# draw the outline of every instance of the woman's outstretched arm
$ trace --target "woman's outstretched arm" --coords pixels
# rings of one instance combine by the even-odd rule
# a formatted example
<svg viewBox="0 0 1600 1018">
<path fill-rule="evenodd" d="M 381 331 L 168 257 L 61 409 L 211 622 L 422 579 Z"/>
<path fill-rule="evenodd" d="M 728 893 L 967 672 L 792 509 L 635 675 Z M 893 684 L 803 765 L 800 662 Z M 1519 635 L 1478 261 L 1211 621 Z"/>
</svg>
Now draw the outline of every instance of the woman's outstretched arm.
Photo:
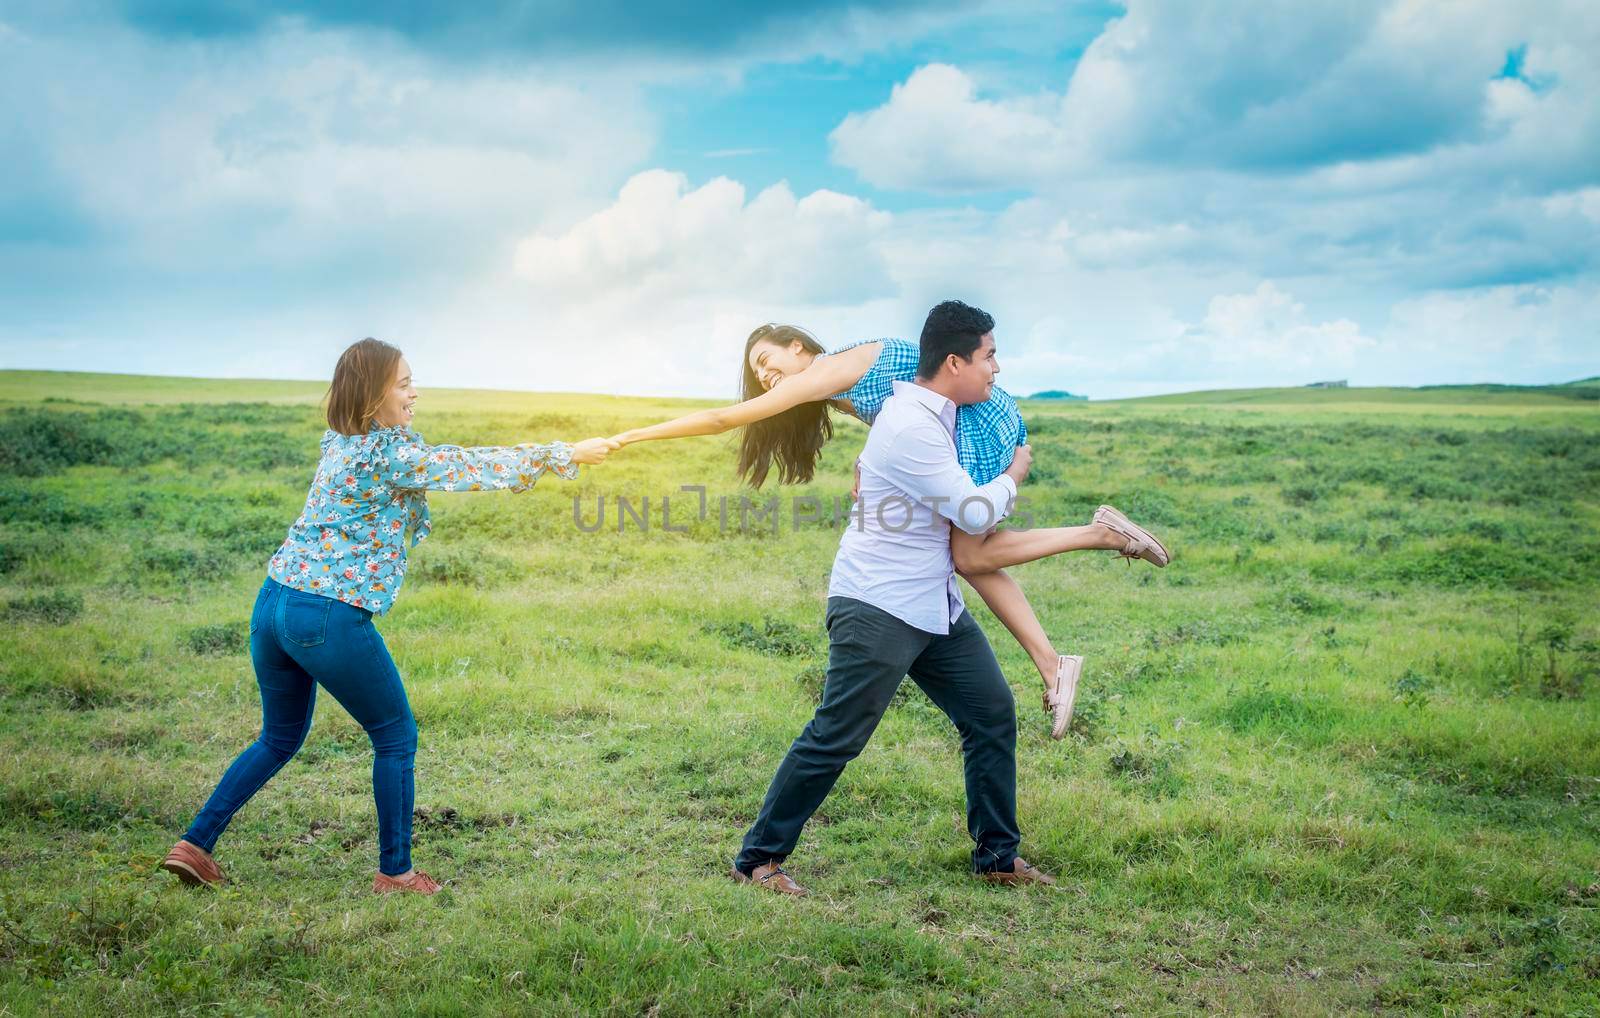
<svg viewBox="0 0 1600 1018">
<path fill-rule="evenodd" d="M 566 479 L 576 478 L 579 464 L 601 463 L 614 445 L 611 439 L 591 438 L 570 446 L 566 442 L 526 443 L 513 446 L 464 447 L 451 445 L 426 445 L 413 434 L 388 446 L 380 467 L 383 480 L 394 487 L 443 491 L 528 490 L 547 471 Z"/>
<path fill-rule="evenodd" d="M 811 367 L 784 380 L 762 395 L 728 406 L 699 411 L 665 422 L 622 432 L 611 437 L 623 446 L 637 442 L 720 434 L 732 429 L 772 417 L 803 403 L 822 401 L 855 385 L 872 365 L 877 355 L 877 344 L 863 344 L 813 363 Z"/>
</svg>

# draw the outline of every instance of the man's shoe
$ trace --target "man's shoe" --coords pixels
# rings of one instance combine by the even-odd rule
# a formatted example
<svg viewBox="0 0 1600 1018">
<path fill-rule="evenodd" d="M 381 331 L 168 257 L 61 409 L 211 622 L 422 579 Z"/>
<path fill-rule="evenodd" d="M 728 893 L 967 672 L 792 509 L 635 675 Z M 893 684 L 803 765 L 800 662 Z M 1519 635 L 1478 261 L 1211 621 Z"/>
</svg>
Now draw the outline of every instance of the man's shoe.
<svg viewBox="0 0 1600 1018">
<path fill-rule="evenodd" d="M 1116 553 L 1127 559 L 1140 558 L 1159 567 L 1165 567 L 1170 561 L 1170 553 L 1152 534 L 1135 524 L 1119 511 L 1108 505 L 1100 505 L 1094 514 L 1092 522 L 1106 527 L 1127 541 L 1124 549 Z"/>
<path fill-rule="evenodd" d="M 180 839 L 160 864 L 160 868 L 176 875 L 185 885 L 217 887 L 224 883 L 226 878 L 210 854 L 186 840 Z"/>
<path fill-rule="evenodd" d="M 436 894 L 442 886 L 420 870 L 414 870 L 409 877 L 403 878 L 392 877 L 379 872 L 375 877 L 372 888 L 373 894 L 404 893 L 415 893 L 425 895 Z"/>
<path fill-rule="evenodd" d="M 1014 861 L 1012 869 L 982 872 L 979 876 L 984 880 L 993 883 L 1008 885 L 1037 884 L 1051 886 L 1057 883 L 1055 878 L 1027 862 L 1019 856 Z"/>
<path fill-rule="evenodd" d="M 731 869 L 730 874 L 736 881 L 762 887 L 778 893 L 793 896 L 805 896 L 808 892 L 795 882 L 779 864 L 774 862 L 756 866 L 748 876 L 735 867 Z"/>
<path fill-rule="evenodd" d="M 1076 655 L 1062 655 L 1059 660 L 1056 686 L 1054 690 L 1047 690 L 1044 695 L 1044 708 L 1053 714 L 1051 737 L 1059 741 L 1064 737 L 1070 725 L 1079 680 L 1083 664 L 1083 657 Z"/>
</svg>

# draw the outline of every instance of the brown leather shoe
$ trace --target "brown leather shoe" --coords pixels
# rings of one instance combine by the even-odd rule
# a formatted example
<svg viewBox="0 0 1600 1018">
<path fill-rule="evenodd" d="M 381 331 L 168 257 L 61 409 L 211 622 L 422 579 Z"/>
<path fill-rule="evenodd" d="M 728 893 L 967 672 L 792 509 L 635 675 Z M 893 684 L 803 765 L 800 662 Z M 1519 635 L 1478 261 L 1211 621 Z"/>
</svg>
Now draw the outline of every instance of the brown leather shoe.
<svg viewBox="0 0 1600 1018">
<path fill-rule="evenodd" d="M 1011 870 L 990 871 L 979 874 L 982 879 L 989 882 L 1007 885 L 1036 884 L 1052 886 L 1057 883 L 1055 878 L 1027 862 L 1019 856 L 1015 859 Z"/>
<path fill-rule="evenodd" d="M 1169 552 L 1154 535 L 1135 524 L 1119 511 L 1108 505 L 1100 505 L 1093 515 L 1093 522 L 1106 527 L 1127 541 L 1127 545 L 1116 553 L 1126 559 L 1138 558 L 1163 568 L 1171 561 Z"/>
<path fill-rule="evenodd" d="M 180 839 L 160 864 L 160 868 L 176 875 L 185 885 L 217 887 L 224 883 L 226 878 L 209 853 L 186 840 Z"/>
<path fill-rule="evenodd" d="M 372 888 L 374 894 L 399 893 L 415 893 L 425 895 L 436 894 L 442 886 L 421 870 L 414 870 L 410 876 L 402 879 L 380 873 L 376 874 Z"/>
<path fill-rule="evenodd" d="M 736 868 L 731 869 L 730 874 L 737 882 L 752 884 L 778 893 L 793 896 L 805 896 L 808 892 L 794 881 L 782 868 L 780 864 L 774 862 L 755 867 L 750 875 L 745 875 Z"/>
</svg>

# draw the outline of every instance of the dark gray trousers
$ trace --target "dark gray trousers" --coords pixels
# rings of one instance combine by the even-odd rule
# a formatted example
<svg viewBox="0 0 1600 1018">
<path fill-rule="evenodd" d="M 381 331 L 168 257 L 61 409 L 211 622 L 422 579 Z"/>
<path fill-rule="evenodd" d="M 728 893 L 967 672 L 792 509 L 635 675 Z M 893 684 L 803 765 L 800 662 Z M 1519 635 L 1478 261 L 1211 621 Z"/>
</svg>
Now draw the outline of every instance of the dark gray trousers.
<svg viewBox="0 0 1600 1018">
<path fill-rule="evenodd" d="M 1013 696 L 982 630 L 967 612 L 943 636 L 924 632 L 869 604 L 851 598 L 829 597 L 826 618 L 830 649 L 823 699 L 814 716 L 794 742 L 773 779 L 755 823 L 747 833 L 734 866 L 747 875 L 757 865 L 783 860 L 793 851 L 803 827 L 829 793 L 847 763 L 862 752 L 903 678 L 908 675 L 955 724 L 962 740 L 969 832 L 974 840 L 973 862 L 976 872 L 1012 868 L 1020 839 L 1016 819 L 1016 716 Z"/>
</svg>

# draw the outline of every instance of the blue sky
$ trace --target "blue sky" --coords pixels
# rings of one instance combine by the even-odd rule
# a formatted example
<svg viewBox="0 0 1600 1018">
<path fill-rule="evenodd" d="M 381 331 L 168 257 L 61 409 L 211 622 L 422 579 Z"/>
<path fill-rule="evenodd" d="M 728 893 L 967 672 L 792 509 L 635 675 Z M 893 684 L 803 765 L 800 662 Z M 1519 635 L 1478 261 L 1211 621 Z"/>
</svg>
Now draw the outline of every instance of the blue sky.
<svg viewBox="0 0 1600 1018">
<path fill-rule="evenodd" d="M 424 383 L 626 393 L 729 395 L 744 335 L 769 319 L 804 324 L 830 345 L 874 335 L 915 335 L 927 306 L 954 295 L 995 314 L 1004 385 L 1020 393 L 1060 387 L 1100 397 L 1348 377 L 1355 384 L 1560 381 L 1600 372 L 1600 13 L 1583 1 L 1511 5 L 1486 0 L 1299 2 L 853 4 L 842 0 L 728 5 L 491 2 L 477 5 L 151 0 L 19 0 L 0 13 L 0 366 L 254 377 L 324 378 L 342 345 L 369 333 L 402 344 Z"/>
</svg>

